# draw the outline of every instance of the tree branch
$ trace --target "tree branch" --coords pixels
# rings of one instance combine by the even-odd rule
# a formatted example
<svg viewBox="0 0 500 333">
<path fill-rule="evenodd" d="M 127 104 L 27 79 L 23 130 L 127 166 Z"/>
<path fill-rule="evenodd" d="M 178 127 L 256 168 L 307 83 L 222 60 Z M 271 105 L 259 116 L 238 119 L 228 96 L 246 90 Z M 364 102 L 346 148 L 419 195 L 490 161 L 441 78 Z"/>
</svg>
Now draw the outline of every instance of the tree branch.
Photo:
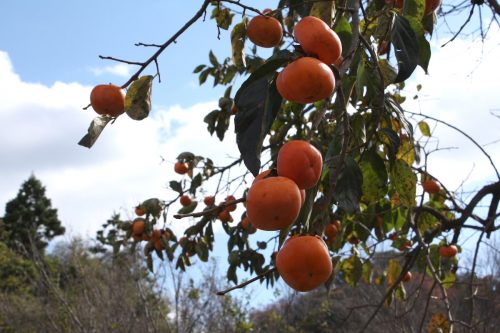
<svg viewBox="0 0 500 333">
<path fill-rule="evenodd" d="M 270 273 L 274 272 L 276 269 L 276 267 L 274 267 L 260 274 L 259 274 L 251 279 L 244 282 L 235 286 L 234 286 L 222 291 L 218 291 L 216 294 L 219 296 L 223 296 L 229 292 L 233 291 L 234 290 L 243 288 L 248 285 L 260 279 Z"/>
</svg>

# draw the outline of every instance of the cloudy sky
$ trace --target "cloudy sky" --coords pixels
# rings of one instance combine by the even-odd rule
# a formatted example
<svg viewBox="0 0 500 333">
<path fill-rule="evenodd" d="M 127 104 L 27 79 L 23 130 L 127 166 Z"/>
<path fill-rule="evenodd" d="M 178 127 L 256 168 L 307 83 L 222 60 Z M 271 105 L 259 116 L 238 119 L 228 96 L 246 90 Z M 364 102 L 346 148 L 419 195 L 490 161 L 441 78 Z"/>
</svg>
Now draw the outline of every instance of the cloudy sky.
<svg viewBox="0 0 500 333">
<path fill-rule="evenodd" d="M 89 150 L 77 145 L 95 114 L 90 110 L 81 110 L 88 104 L 90 89 L 97 84 L 111 82 L 121 85 L 131 74 L 134 69 L 124 65 L 98 59 L 99 54 L 139 61 L 149 56 L 153 49 L 134 47 L 135 42 L 161 43 L 172 35 L 198 9 L 192 2 L 176 1 L 149 1 L 148 5 L 140 6 L 131 1 L 90 1 L 70 3 L 60 0 L 45 1 L 1 1 L 0 8 L 3 17 L 0 21 L 0 160 L 0 217 L 7 201 L 15 197 L 21 183 L 33 172 L 41 180 L 70 235 L 93 236 L 102 223 L 115 211 L 131 217 L 133 206 L 144 199 L 154 197 L 167 199 L 173 196 L 164 188 L 170 179 L 181 179 L 171 171 L 175 158 L 182 150 L 209 156 L 222 165 L 238 155 L 232 127 L 227 142 L 221 143 L 206 132 L 203 116 L 216 107 L 216 101 L 224 90 L 211 88 L 210 84 L 199 87 L 193 69 L 196 65 L 207 62 L 208 49 L 213 49 L 218 57 L 229 55 L 230 44 L 224 31 L 219 41 L 213 21 L 198 22 L 160 58 L 161 81 L 153 86 L 153 115 L 140 123 L 123 116 L 106 129 L 93 148 Z M 439 47 L 451 37 L 443 32 L 432 40 L 433 54 L 428 76 L 419 68 L 407 86 L 408 110 L 425 113 L 447 121 L 469 133 L 488 151 L 496 164 L 500 166 L 500 107 L 497 63 L 500 58 L 500 33 L 494 27 L 485 43 L 471 36 L 458 39 L 444 48 Z M 433 140 L 429 147 L 451 148 L 431 154 L 429 171 L 443 181 L 449 189 L 473 190 L 494 177 L 493 170 L 483 155 L 456 133 L 438 124 L 435 129 L 440 141 Z M 248 2 L 259 8 L 268 6 L 264 0 Z M 174 228 L 182 230 L 188 222 L 180 221 Z M 423 85 L 414 100 L 417 84 Z"/>
</svg>

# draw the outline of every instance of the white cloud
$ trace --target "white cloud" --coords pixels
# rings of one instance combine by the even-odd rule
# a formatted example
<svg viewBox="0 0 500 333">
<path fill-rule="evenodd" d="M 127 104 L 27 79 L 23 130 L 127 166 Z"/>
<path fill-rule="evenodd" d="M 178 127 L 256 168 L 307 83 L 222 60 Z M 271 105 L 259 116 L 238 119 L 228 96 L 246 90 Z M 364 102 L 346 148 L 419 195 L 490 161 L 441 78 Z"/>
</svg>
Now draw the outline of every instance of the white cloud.
<svg viewBox="0 0 500 333">
<path fill-rule="evenodd" d="M 131 69 L 132 69 L 131 65 L 126 64 L 122 63 L 119 63 L 112 66 L 98 67 L 94 67 L 90 68 L 90 70 L 94 75 L 99 76 L 106 74 L 110 74 L 115 75 L 121 77 L 130 77 L 131 75 Z"/>
<path fill-rule="evenodd" d="M 230 128 L 227 133 L 229 140 L 223 143 L 208 134 L 203 118 L 206 113 L 216 108 L 216 102 L 208 102 L 185 108 L 174 106 L 167 108 L 157 108 L 150 117 L 140 122 L 134 121 L 125 116 L 120 117 L 114 124 L 107 127 L 93 148 L 89 150 L 77 145 L 78 140 L 85 134 L 89 123 L 95 115 L 91 109 L 82 110 L 88 103 L 88 98 L 91 88 L 75 83 L 55 83 L 51 87 L 25 82 L 14 72 L 8 56 L 5 52 L 0 52 L 0 89 L 5 97 L 0 107 L 0 122 L 3 126 L 0 134 L 2 163 L 0 167 L 0 216 L 7 201 L 15 197 L 20 185 L 33 171 L 47 188 L 47 195 L 52 199 L 54 207 L 58 208 L 61 219 L 71 233 L 92 236 L 99 227 L 116 210 L 129 217 L 134 206 L 142 200 L 152 197 L 168 199 L 174 196 L 165 189 L 169 180 L 183 178 L 173 172 L 173 164 L 179 152 L 190 151 L 196 154 L 212 158 L 222 165 L 239 156 L 234 137 L 234 127 Z M 175 222 L 177 231 L 183 229 L 190 223 L 184 220 Z"/>
</svg>

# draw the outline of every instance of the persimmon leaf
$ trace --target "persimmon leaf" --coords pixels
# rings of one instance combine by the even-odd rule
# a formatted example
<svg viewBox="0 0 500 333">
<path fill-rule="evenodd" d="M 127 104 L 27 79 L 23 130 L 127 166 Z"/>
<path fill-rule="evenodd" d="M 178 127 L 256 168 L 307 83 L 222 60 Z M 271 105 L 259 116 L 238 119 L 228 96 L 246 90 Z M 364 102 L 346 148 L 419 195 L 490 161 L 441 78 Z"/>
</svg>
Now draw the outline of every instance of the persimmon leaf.
<svg viewBox="0 0 500 333">
<path fill-rule="evenodd" d="M 235 117 L 235 127 L 237 144 L 244 163 L 248 170 L 255 176 L 259 173 L 261 163 L 260 158 L 261 150 L 264 139 L 270 129 L 280 107 L 282 102 L 282 98 L 276 88 L 275 80 L 272 77 L 274 73 L 262 77 L 246 86 L 244 90 L 240 89 L 239 93 L 235 99 L 235 103 L 238 109 L 238 112 Z"/>
<path fill-rule="evenodd" d="M 104 128 L 112 119 L 112 118 L 108 116 L 103 115 L 97 117 L 93 119 L 88 129 L 88 133 L 77 143 L 80 145 L 87 148 L 91 148 L 98 138 L 102 132 Z"/>
<path fill-rule="evenodd" d="M 419 45 L 415 33 L 407 19 L 401 16 L 397 15 L 394 18 L 390 36 L 394 49 L 398 65 L 398 74 L 393 82 L 397 83 L 402 82 L 409 78 L 417 66 L 419 59 Z"/>
<path fill-rule="evenodd" d="M 153 76 L 147 75 L 133 81 L 127 92 L 125 100 L 125 111 L 128 116 L 132 119 L 137 120 L 141 120 L 147 117 L 151 109 L 151 94 L 152 88 Z"/>
</svg>

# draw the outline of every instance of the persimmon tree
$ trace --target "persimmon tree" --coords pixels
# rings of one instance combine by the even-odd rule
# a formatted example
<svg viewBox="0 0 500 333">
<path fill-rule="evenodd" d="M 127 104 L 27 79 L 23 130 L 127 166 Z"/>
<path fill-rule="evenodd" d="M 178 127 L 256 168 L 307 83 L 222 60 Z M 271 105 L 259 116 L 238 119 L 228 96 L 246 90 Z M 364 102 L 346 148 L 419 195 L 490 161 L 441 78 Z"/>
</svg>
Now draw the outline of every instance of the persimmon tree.
<svg viewBox="0 0 500 333">
<path fill-rule="evenodd" d="M 500 175 L 491 157 L 472 137 L 446 121 L 428 116 L 419 111 L 405 109 L 404 85 L 418 66 L 426 71 L 432 59 L 430 41 L 437 20 L 445 20 L 448 14 L 468 11 L 461 26 L 454 32 L 450 42 L 479 14 L 483 19 L 478 24 L 483 34 L 483 24 L 496 24 L 500 9 L 497 1 L 464 1 L 460 3 L 417 0 L 391 1 L 308 1 L 286 0 L 276 1 L 274 8 L 263 10 L 251 6 L 251 2 L 230 0 L 210 1 L 204 0 L 193 17 L 163 44 L 136 44 L 152 50 L 151 57 L 140 63 L 109 56 L 101 58 L 137 66 L 137 71 L 120 87 L 127 90 L 122 114 L 136 120 L 146 119 L 151 109 L 152 87 L 161 77 L 157 58 L 197 21 L 210 17 L 220 34 L 230 34 L 232 54 L 221 60 L 210 50 L 208 63 L 193 68 L 201 86 L 208 81 L 226 88 L 218 109 L 208 112 L 204 119 L 208 132 L 223 141 L 230 124 L 234 122 L 236 141 L 241 157 L 224 166 L 197 152 L 179 152 L 174 168 L 183 179 L 169 181 L 172 197 L 147 199 L 136 208 L 143 217 L 114 226 L 123 230 L 122 234 L 112 233 L 116 252 L 124 242 L 143 244 L 149 267 L 153 269 L 153 255 L 175 262 L 177 268 L 184 270 L 192 264 L 194 256 L 206 262 L 214 248 L 214 224 L 219 223 L 228 236 L 228 279 L 236 286 L 218 293 L 222 295 L 256 281 L 272 286 L 280 276 L 280 268 L 276 269 L 276 254 L 264 256 L 269 247 L 278 252 L 289 238 L 315 235 L 327 247 L 334 272 L 322 283 L 329 289 L 339 277 L 354 288 L 360 282 L 386 284 L 386 293 L 375 307 L 366 327 L 383 305 L 406 300 L 404 281 L 411 279 L 411 271 L 424 272 L 441 289 L 447 324 L 475 328 L 473 283 L 481 240 L 499 229 L 497 221 L 500 196 Z M 268 239 L 252 244 L 252 215 L 231 216 L 238 206 L 246 206 L 247 191 L 281 176 L 279 155 L 284 143 L 299 139 L 319 151 L 321 162 L 318 178 L 306 186 L 290 176 L 294 182 L 291 201 L 299 203 L 298 192 L 302 192 L 297 215 L 285 227 L 273 228 L 256 223 L 257 227 L 269 233 Z M 485 185 L 465 202 L 426 169 L 431 152 L 427 147 L 430 137 L 440 134 L 431 132 L 430 121 L 450 127 L 467 137 L 483 154 L 496 181 Z M 472 308 L 469 322 L 455 322 L 446 290 L 454 284 L 458 263 L 456 255 L 468 230 L 479 232 L 475 255 L 470 266 Z M 107 124 L 114 121 L 116 113 L 95 118 L 79 144 L 90 149 Z M 397 250 L 382 272 L 372 270 L 372 259 L 382 244 L 388 244 Z M 168 225 L 175 219 L 190 219 L 194 223 L 181 235 L 175 235 Z M 336 56 L 324 55 L 323 47 L 338 40 L 340 47 Z M 254 278 L 238 284 L 238 273 L 242 270 L 255 274 Z M 294 29 L 303 19 L 320 24 L 311 28 Z M 226 175 L 242 165 L 245 171 L 229 180 Z M 266 59 L 260 56 L 262 47 L 269 47 L 273 54 Z M 168 209 L 182 199 L 182 207 L 175 215 Z M 323 25 L 328 36 L 312 37 Z M 487 204 L 486 214 L 478 214 L 478 203 Z M 215 188 L 209 199 L 204 197 L 203 188 Z M 242 195 L 237 198 L 224 195 L 230 189 Z M 142 75 L 150 67 L 156 71 L 156 75 Z M 305 173 L 305 169 L 294 166 L 296 173 Z M 318 38 L 319 42 L 311 46 L 309 40 Z M 277 212 L 274 217 L 278 221 L 281 217 Z"/>
</svg>

